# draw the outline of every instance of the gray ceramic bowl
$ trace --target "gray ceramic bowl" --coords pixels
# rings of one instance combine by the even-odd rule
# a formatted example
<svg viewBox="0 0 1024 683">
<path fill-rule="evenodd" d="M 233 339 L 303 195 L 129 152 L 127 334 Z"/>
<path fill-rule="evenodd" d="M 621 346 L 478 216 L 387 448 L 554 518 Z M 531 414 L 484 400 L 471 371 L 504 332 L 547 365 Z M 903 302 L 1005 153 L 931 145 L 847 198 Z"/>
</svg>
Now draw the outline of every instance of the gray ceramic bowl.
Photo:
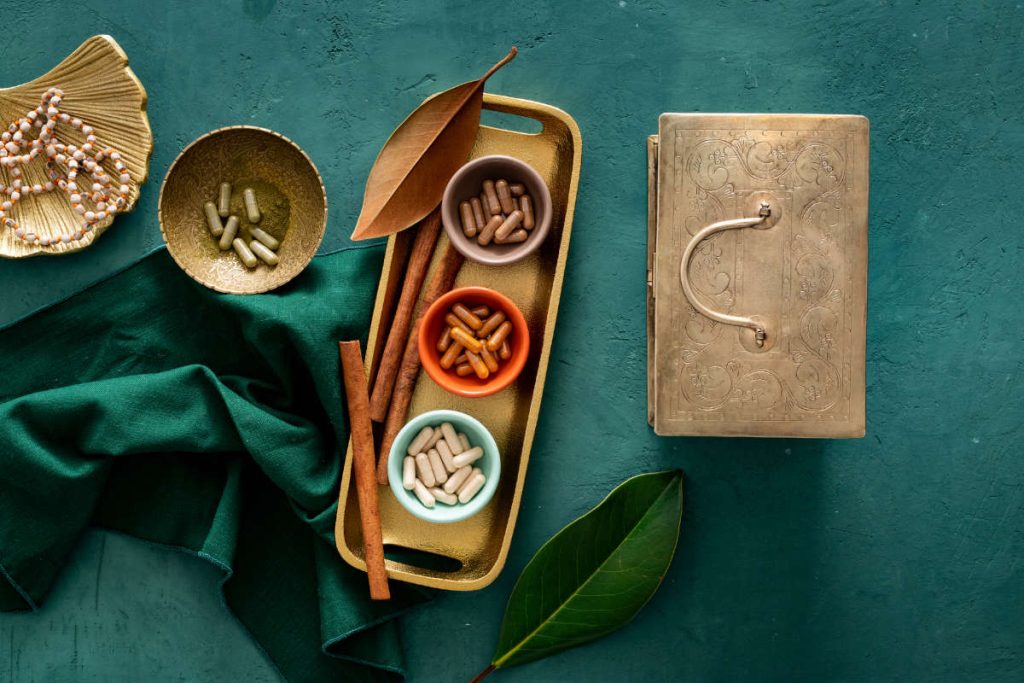
<svg viewBox="0 0 1024 683">
<path fill-rule="evenodd" d="M 452 177 L 447 186 L 442 201 L 442 220 L 450 241 L 464 256 L 474 261 L 489 265 L 503 265 L 517 261 L 527 256 L 538 248 L 549 232 L 552 218 L 552 204 L 549 190 L 543 179 L 531 166 L 516 158 L 502 155 L 492 155 L 478 158 L 466 164 Z M 483 181 L 489 179 L 495 180 L 504 178 L 511 184 L 522 183 L 533 200 L 536 225 L 525 242 L 501 245 L 493 243 L 485 247 L 478 244 L 475 238 L 467 238 L 462 231 L 459 207 L 460 202 L 479 196 L 482 190 Z"/>
</svg>

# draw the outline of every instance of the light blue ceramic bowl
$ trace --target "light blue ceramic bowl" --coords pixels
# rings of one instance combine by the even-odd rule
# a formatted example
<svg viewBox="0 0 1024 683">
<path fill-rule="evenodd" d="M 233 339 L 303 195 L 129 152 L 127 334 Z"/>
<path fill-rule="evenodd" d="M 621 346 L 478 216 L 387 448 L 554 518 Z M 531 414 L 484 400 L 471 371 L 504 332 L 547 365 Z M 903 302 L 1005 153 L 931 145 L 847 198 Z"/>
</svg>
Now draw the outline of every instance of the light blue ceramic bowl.
<svg viewBox="0 0 1024 683">
<path fill-rule="evenodd" d="M 388 470 L 390 488 L 402 506 L 417 518 L 436 523 L 450 523 L 465 520 L 479 512 L 492 498 L 500 478 L 500 454 L 494 438 L 483 424 L 467 414 L 450 410 L 433 410 L 412 418 L 400 431 L 393 442 L 389 455 Z M 445 422 L 450 422 L 458 432 L 465 433 L 472 446 L 481 446 L 484 451 L 483 455 L 474 465 L 482 470 L 486 478 L 484 486 L 469 503 L 449 506 L 439 502 L 432 508 L 425 507 L 412 491 L 404 489 L 402 481 L 403 460 L 412 441 L 424 426 L 438 426 Z"/>
</svg>

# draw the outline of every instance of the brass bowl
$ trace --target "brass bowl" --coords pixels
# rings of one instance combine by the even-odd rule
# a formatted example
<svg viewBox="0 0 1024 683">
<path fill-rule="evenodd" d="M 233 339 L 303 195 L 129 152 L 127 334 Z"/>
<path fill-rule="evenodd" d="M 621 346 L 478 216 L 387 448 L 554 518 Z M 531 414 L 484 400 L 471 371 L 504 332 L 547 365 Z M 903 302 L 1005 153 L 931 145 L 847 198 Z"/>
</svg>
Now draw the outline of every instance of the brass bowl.
<svg viewBox="0 0 1024 683">
<path fill-rule="evenodd" d="M 162 234 L 172 257 L 187 274 L 201 284 L 223 293 L 252 294 L 265 292 L 279 287 L 296 277 L 308 264 L 317 251 L 325 232 L 327 212 L 326 194 L 321 177 L 312 161 L 298 145 L 274 131 L 250 126 L 233 126 L 212 131 L 200 137 L 183 150 L 170 167 L 162 185 L 159 201 L 159 220 Z M 252 270 L 246 268 L 233 250 L 222 251 L 208 229 L 203 208 L 206 201 L 217 201 L 221 181 L 232 183 L 231 213 L 240 219 L 239 236 L 248 241 L 249 224 L 243 207 L 242 192 L 248 186 L 255 190 L 263 217 L 257 226 L 280 240 L 279 265 L 270 267 L 262 263 Z"/>
</svg>

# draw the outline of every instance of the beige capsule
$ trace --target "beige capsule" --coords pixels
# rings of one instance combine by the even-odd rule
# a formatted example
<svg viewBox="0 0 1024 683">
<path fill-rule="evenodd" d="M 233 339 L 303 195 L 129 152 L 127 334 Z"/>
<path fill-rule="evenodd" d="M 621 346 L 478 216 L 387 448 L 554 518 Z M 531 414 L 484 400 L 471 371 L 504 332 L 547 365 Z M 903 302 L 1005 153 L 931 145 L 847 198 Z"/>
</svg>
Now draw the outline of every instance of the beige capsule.
<svg viewBox="0 0 1024 683">
<path fill-rule="evenodd" d="M 469 449 L 453 457 L 453 463 L 457 469 L 465 466 L 470 465 L 478 460 L 482 457 L 484 452 L 482 447 L 477 446 Z"/>
<path fill-rule="evenodd" d="M 446 422 L 441 425 L 441 429 L 445 442 L 453 455 L 457 455 L 463 452 L 464 449 L 458 437 L 458 433 L 450 422 Z"/>
<path fill-rule="evenodd" d="M 439 448 L 438 451 L 442 460 L 442 462 L 448 474 L 454 473 L 458 468 L 454 466 L 454 457 L 449 449 L 446 448 L 443 450 Z M 443 440 L 438 442 L 439 445 L 445 443 Z"/>
<path fill-rule="evenodd" d="M 403 460 L 403 487 L 407 490 L 413 490 L 416 479 L 416 470 L 415 459 L 411 456 L 405 456 Z"/>
<path fill-rule="evenodd" d="M 448 474 L 438 450 L 436 449 L 432 449 L 428 452 L 428 456 L 436 484 L 439 485 L 443 484 L 448 478 Z"/>
<path fill-rule="evenodd" d="M 227 182 L 222 182 L 219 187 L 218 206 L 217 206 L 219 217 L 227 217 L 230 212 L 231 184 Z"/>
<path fill-rule="evenodd" d="M 267 232 L 257 227 L 250 227 L 249 230 L 251 236 L 262 243 L 271 250 L 277 250 L 280 245 L 279 241 Z"/>
<path fill-rule="evenodd" d="M 509 187 L 512 196 L 516 197 L 520 197 L 525 194 L 526 189 L 524 184 L 520 183 L 512 183 Z"/>
<path fill-rule="evenodd" d="M 529 234 L 525 229 L 520 228 L 515 230 L 509 235 L 503 239 L 495 239 L 495 243 L 500 244 L 515 244 L 524 242 L 528 238 Z"/>
<path fill-rule="evenodd" d="M 492 216 L 489 222 L 485 225 L 484 229 L 480 231 L 477 237 L 477 242 L 482 246 L 486 246 L 491 243 L 497 230 L 504 222 L 503 218 L 500 214 Z"/>
<path fill-rule="evenodd" d="M 211 200 L 204 203 L 204 211 L 209 230 L 214 237 L 220 237 L 224 231 L 224 227 L 220 219 L 216 205 Z"/>
<path fill-rule="evenodd" d="M 449 478 L 447 482 L 443 485 L 443 489 L 449 493 L 453 493 L 457 491 L 468 478 L 472 474 L 473 468 L 467 465 L 456 470 Z"/>
<path fill-rule="evenodd" d="M 275 253 L 262 243 L 252 239 L 249 244 L 251 250 L 262 260 L 269 266 L 276 266 L 279 262 L 279 258 Z"/>
<path fill-rule="evenodd" d="M 462 446 L 464 451 L 470 449 L 471 445 L 469 440 L 466 434 L 460 432 L 458 434 L 458 438 Z"/>
<path fill-rule="evenodd" d="M 500 179 L 495 182 L 495 191 L 497 196 L 503 213 L 509 214 L 515 210 L 513 199 L 508 182 L 504 179 Z"/>
<path fill-rule="evenodd" d="M 429 490 L 436 500 L 447 505 L 452 506 L 456 505 L 458 502 L 458 497 L 455 495 L 444 491 L 443 488 L 436 487 Z"/>
<path fill-rule="evenodd" d="M 483 487 L 486 481 L 485 475 L 478 469 L 474 469 L 472 474 L 458 491 L 458 499 L 460 503 L 465 504 L 469 502 Z"/>
<path fill-rule="evenodd" d="M 247 268 L 251 269 L 256 267 L 258 263 L 258 259 L 249 248 L 243 239 L 239 238 L 235 238 L 232 244 L 235 251 Z"/>
<path fill-rule="evenodd" d="M 496 192 L 495 184 L 493 180 L 483 180 L 483 193 L 486 200 L 485 206 L 489 211 L 491 215 L 497 215 L 501 214 L 501 205 Z"/>
<path fill-rule="evenodd" d="M 251 223 L 258 223 L 261 219 L 261 215 L 254 190 L 251 188 L 245 188 L 243 192 L 243 199 L 248 220 Z"/>
<path fill-rule="evenodd" d="M 423 505 L 428 508 L 433 508 L 435 504 L 436 500 L 427 487 L 421 480 L 417 479 L 414 483 L 414 493 Z"/>
<path fill-rule="evenodd" d="M 530 231 L 534 229 L 535 225 L 535 217 L 533 203 L 531 197 L 528 195 L 523 195 L 519 200 L 519 207 L 523 214 L 522 226 L 525 230 Z"/>
<path fill-rule="evenodd" d="M 461 224 L 464 235 L 469 238 L 475 237 L 478 230 L 471 203 L 467 201 L 460 202 L 460 210 Z"/>
<path fill-rule="evenodd" d="M 443 434 L 439 428 L 435 428 L 434 433 L 426 447 L 427 449 L 435 447 L 438 441 L 443 438 Z"/>
<path fill-rule="evenodd" d="M 523 213 L 520 211 L 512 211 L 500 226 L 495 230 L 494 239 L 497 241 L 505 240 L 520 224 L 523 218 Z"/>
<path fill-rule="evenodd" d="M 486 225 L 487 221 L 482 203 L 480 197 L 474 197 L 470 199 L 471 209 L 473 213 L 477 229 L 480 230 Z"/>
<path fill-rule="evenodd" d="M 415 460 L 418 477 L 427 487 L 432 487 L 436 485 L 436 480 L 427 453 L 420 453 L 415 456 Z"/>
<path fill-rule="evenodd" d="M 443 438 L 439 440 L 435 446 L 435 448 L 441 456 L 443 461 L 447 458 L 453 457 L 454 455 L 448 445 L 447 441 Z"/>
<path fill-rule="evenodd" d="M 239 224 L 238 216 L 231 215 L 224 225 L 223 231 L 220 237 L 219 246 L 220 250 L 227 250 L 231 248 L 233 242 L 237 235 Z"/>
<path fill-rule="evenodd" d="M 411 456 L 427 451 L 427 445 L 434 433 L 434 429 L 429 426 L 424 426 L 417 434 L 412 441 L 407 449 L 407 453 Z"/>
</svg>

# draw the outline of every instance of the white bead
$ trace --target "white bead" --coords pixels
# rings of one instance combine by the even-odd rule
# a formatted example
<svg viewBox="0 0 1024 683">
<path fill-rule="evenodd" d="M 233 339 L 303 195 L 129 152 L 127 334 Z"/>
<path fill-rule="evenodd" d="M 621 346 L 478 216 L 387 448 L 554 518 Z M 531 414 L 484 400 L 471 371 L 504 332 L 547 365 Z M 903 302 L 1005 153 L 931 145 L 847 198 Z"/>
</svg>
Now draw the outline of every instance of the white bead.
<svg viewBox="0 0 1024 683">
<path fill-rule="evenodd" d="M 130 175 L 126 173 L 122 173 L 121 175 L 120 173 L 119 179 L 121 183 L 125 184 L 130 183 L 131 179 Z"/>
<path fill-rule="evenodd" d="M 95 213 L 91 211 L 85 211 L 84 216 L 85 220 L 91 222 L 95 220 L 96 218 Z"/>
<path fill-rule="evenodd" d="M 85 207 L 83 205 L 79 204 L 74 207 L 75 211 L 80 214 L 84 214 L 86 211 Z"/>
<path fill-rule="evenodd" d="M 32 126 L 30 121 L 23 121 L 20 125 L 19 127 L 22 132 L 26 132 L 30 131 Z"/>
<path fill-rule="evenodd" d="M 64 123 L 68 123 L 70 121 L 70 117 L 71 116 L 66 113 L 61 113 L 59 117 L 59 120 Z"/>
<path fill-rule="evenodd" d="M 71 239 L 69 235 L 66 234 L 62 235 L 61 240 L 64 243 L 69 243 Z"/>
<path fill-rule="evenodd" d="M 101 221 L 105 219 L 107 217 L 107 213 L 104 211 L 98 211 L 95 215 L 95 220 L 97 221 Z"/>
<path fill-rule="evenodd" d="M 91 126 L 85 125 L 84 125 L 81 130 L 83 134 L 87 135 L 87 136 L 93 133 L 93 129 Z"/>
<path fill-rule="evenodd" d="M 17 201 L 19 200 L 21 196 L 19 192 L 15 191 L 10 194 L 12 201 Z"/>
<path fill-rule="evenodd" d="M 32 189 L 34 193 L 38 194 L 43 192 L 43 187 L 42 185 L 37 183 L 38 184 L 34 184 Z"/>
<path fill-rule="evenodd" d="M 120 184 L 119 192 L 124 195 L 128 194 L 130 189 L 128 185 L 124 184 L 122 184 L 121 186 Z"/>
</svg>

